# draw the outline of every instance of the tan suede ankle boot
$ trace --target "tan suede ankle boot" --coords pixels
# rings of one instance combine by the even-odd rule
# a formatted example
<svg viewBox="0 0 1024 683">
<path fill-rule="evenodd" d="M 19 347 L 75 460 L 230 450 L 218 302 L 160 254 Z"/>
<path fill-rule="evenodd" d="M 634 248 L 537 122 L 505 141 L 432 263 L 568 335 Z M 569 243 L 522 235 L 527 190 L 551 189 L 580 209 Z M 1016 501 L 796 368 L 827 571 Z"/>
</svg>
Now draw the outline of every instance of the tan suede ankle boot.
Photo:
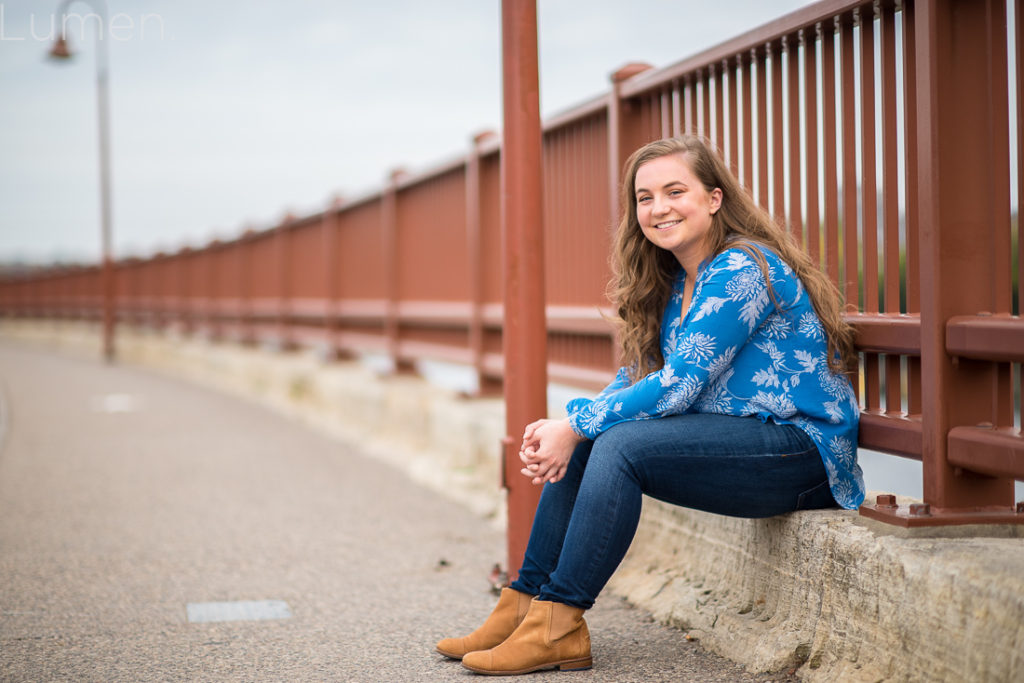
<svg viewBox="0 0 1024 683">
<path fill-rule="evenodd" d="M 463 666 L 477 673 L 493 675 L 510 675 L 527 673 L 543 669 L 578 670 L 591 668 L 592 662 L 589 631 L 583 616 L 583 609 L 556 602 L 533 600 L 525 618 L 515 631 L 503 642 L 489 650 L 467 653 L 463 658 Z"/>
<path fill-rule="evenodd" d="M 459 638 L 445 638 L 436 645 L 436 650 L 444 656 L 455 659 L 461 659 L 468 652 L 492 648 L 505 640 L 523 620 L 529 609 L 533 596 L 508 588 L 503 588 L 498 603 L 483 625 L 467 636 Z"/>
</svg>

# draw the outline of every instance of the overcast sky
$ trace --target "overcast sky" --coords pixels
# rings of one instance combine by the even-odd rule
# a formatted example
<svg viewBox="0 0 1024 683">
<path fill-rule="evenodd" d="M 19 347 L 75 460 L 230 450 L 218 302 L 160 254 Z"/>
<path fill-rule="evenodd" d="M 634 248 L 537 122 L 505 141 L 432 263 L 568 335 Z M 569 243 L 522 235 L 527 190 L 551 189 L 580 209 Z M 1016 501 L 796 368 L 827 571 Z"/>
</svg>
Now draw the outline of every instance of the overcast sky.
<svg viewBox="0 0 1024 683">
<path fill-rule="evenodd" d="M 110 55 L 114 246 L 116 256 L 145 255 L 236 235 L 246 228 L 274 225 L 288 210 L 300 214 L 321 210 L 335 194 L 354 196 L 380 187 L 389 170 L 401 166 L 415 172 L 464 153 L 474 133 L 501 127 L 500 0 L 296 0 L 272 2 L 257 0 L 111 0 L 104 40 Z M 44 58 L 60 25 L 59 0 L 0 0 L 0 261 L 95 260 L 99 254 L 99 209 L 94 22 L 84 32 L 78 22 L 68 24 L 75 59 L 57 64 Z M 631 60 L 666 66 L 810 3 L 803 0 L 539 0 L 541 114 L 546 117 L 608 91 L 608 74 Z M 68 11 L 80 17 L 91 12 L 88 2 L 75 0 Z"/>
</svg>

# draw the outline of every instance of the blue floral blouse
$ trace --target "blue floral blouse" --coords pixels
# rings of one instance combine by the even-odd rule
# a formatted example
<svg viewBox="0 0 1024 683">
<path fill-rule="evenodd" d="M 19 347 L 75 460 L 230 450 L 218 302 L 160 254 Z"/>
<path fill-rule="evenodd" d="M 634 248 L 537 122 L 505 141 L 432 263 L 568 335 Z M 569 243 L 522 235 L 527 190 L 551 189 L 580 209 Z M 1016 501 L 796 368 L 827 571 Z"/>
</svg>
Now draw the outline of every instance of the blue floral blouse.
<svg viewBox="0 0 1024 683">
<path fill-rule="evenodd" d="M 688 413 L 714 413 L 741 416 L 757 416 L 763 421 L 796 425 L 811 437 L 821 454 L 835 500 L 844 508 L 855 509 L 865 497 L 863 474 L 857 462 L 858 401 L 847 376 L 829 371 L 825 331 L 799 278 L 777 254 L 761 245 L 753 245 L 764 254 L 777 304 L 773 303 L 760 266 L 747 252 L 733 246 L 704 264 L 698 274 L 690 306 L 684 319 L 680 317 L 685 273 L 680 269 L 661 324 L 661 343 L 665 366 L 631 385 L 625 367 L 595 399 L 575 398 L 566 405 L 571 426 L 579 435 L 592 439 L 617 423 Z"/>
</svg>

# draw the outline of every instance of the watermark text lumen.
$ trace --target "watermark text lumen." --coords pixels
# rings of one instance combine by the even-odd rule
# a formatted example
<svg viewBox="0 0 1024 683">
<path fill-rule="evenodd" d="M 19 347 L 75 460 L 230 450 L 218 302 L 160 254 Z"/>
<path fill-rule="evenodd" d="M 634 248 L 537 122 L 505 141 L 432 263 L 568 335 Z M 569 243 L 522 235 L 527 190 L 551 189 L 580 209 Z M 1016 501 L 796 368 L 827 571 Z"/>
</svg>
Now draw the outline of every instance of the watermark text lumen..
<svg viewBox="0 0 1024 683">
<path fill-rule="evenodd" d="M 154 39 L 163 40 L 165 35 L 164 19 L 160 14 L 150 13 L 134 16 L 123 12 L 112 15 L 105 24 L 101 15 L 94 12 L 81 13 L 68 12 L 61 15 L 30 12 L 26 18 L 20 17 L 10 22 L 4 3 L 0 3 L 0 41 L 16 41 L 33 40 L 43 42 L 51 42 L 62 35 L 68 38 L 81 40 L 87 32 L 100 40 L 108 39 L 121 42 L 136 40 Z"/>
</svg>

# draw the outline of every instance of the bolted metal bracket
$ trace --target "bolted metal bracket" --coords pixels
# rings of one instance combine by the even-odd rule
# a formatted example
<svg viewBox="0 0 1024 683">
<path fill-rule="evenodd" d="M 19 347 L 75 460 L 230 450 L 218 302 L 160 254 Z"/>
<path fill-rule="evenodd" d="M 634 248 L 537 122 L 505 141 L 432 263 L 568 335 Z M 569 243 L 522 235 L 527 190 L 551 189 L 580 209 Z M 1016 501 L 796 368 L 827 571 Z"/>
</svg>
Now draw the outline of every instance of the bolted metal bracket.
<svg viewBox="0 0 1024 683">
<path fill-rule="evenodd" d="M 896 496 L 891 494 L 879 494 L 874 504 L 865 503 L 860 506 L 859 512 L 861 516 L 888 524 L 903 527 L 920 527 L 993 524 L 1017 524 L 1024 525 L 1024 502 L 1017 503 L 1015 508 L 1008 506 L 998 506 L 971 508 L 935 508 L 927 503 L 913 503 L 906 506 L 899 505 L 896 501 Z"/>
</svg>

